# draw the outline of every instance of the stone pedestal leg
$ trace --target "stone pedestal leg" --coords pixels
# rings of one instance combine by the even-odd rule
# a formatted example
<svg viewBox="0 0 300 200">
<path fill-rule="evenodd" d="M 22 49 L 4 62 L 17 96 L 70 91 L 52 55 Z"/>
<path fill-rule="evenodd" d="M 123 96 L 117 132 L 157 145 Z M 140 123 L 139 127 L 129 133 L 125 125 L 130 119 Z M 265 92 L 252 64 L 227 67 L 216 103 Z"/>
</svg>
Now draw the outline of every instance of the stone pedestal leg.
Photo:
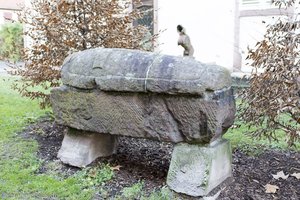
<svg viewBox="0 0 300 200">
<path fill-rule="evenodd" d="M 80 167 L 85 167 L 99 157 L 103 157 L 111 155 L 116 152 L 117 141 L 117 137 L 109 134 L 104 134 L 89 132 L 82 131 L 70 128 L 65 135 L 62 144 L 61 148 L 58 153 L 58 157 L 62 162 L 73 166 Z"/>
<path fill-rule="evenodd" d="M 205 196 L 213 189 L 221 183 L 227 178 L 232 175 L 231 168 L 232 158 L 231 147 L 229 141 L 222 139 L 213 142 L 209 145 L 205 146 L 197 144 L 193 144 L 181 143 L 176 145 L 173 152 L 170 167 L 167 179 L 167 183 L 168 187 L 178 193 L 186 194 L 192 196 Z"/>
</svg>

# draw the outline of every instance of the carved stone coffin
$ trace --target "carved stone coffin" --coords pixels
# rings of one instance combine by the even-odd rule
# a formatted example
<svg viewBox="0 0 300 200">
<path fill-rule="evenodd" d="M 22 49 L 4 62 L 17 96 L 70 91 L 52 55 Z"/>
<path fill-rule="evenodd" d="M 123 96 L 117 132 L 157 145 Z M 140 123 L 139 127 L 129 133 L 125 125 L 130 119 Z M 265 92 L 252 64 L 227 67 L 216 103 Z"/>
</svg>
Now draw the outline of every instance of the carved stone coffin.
<svg viewBox="0 0 300 200">
<path fill-rule="evenodd" d="M 230 74 L 225 68 L 215 65 L 207 65 L 193 59 L 125 49 L 113 49 L 97 48 L 73 54 L 65 60 L 62 70 L 62 78 L 63 86 L 52 90 L 51 99 L 53 110 L 58 123 L 80 130 L 106 134 L 147 138 L 176 143 L 180 142 L 195 143 L 208 143 L 220 137 L 233 124 L 235 111 L 235 104 L 231 87 L 231 79 Z"/>
</svg>

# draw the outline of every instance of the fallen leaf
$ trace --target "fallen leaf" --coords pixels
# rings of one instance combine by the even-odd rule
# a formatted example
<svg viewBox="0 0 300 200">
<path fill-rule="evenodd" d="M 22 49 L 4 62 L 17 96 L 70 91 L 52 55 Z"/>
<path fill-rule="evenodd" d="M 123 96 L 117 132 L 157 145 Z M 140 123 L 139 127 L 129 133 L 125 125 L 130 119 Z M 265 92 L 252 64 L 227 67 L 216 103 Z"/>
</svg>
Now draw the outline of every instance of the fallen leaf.
<svg viewBox="0 0 300 200">
<path fill-rule="evenodd" d="M 289 174 L 285 175 L 283 171 L 281 171 L 276 174 L 277 175 L 272 174 L 273 178 L 277 179 L 282 178 L 283 179 L 287 179 L 289 176 Z"/>
<path fill-rule="evenodd" d="M 254 179 L 253 180 L 253 181 L 259 184 L 259 181 Z"/>
<path fill-rule="evenodd" d="M 97 175 L 97 170 L 95 169 L 91 169 L 89 173 L 89 176 L 95 178 Z"/>
<path fill-rule="evenodd" d="M 276 193 L 276 192 L 279 188 L 279 187 L 275 185 L 268 184 L 264 186 L 266 190 L 265 192 L 268 193 Z"/>
<path fill-rule="evenodd" d="M 119 171 L 122 166 L 120 165 L 116 165 L 118 166 L 110 167 L 111 170 L 115 171 L 115 170 Z"/>
<path fill-rule="evenodd" d="M 300 173 L 294 173 L 292 174 L 291 175 L 291 176 L 296 177 L 298 179 L 300 179 Z"/>
</svg>

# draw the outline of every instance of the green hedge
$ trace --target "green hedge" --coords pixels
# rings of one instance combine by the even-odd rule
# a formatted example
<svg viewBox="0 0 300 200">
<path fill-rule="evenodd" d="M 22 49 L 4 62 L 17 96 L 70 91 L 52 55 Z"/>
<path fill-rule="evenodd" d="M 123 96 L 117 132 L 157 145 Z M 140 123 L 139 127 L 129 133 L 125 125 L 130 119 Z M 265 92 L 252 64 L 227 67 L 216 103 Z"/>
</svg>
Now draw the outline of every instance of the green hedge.
<svg viewBox="0 0 300 200">
<path fill-rule="evenodd" d="M 11 61 L 19 61 L 21 58 L 21 52 L 23 48 L 23 25 L 17 22 L 7 22 L 0 27 L 0 57 L 3 59 L 7 59 Z"/>
</svg>

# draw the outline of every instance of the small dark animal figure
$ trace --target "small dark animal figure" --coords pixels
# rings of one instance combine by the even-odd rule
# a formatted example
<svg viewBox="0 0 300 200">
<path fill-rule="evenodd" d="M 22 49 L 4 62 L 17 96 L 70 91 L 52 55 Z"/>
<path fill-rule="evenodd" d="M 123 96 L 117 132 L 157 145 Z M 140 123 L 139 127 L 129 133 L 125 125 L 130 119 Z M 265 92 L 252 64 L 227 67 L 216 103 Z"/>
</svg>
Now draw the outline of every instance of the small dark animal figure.
<svg viewBox="0 0 300 200">
<path fill-rule="evenodd" d="M 183 26 L 179 25 L 177 27 L 177 31 L 179 34 L 178 45 L 182 46 L 184 49 L 183 56 L 188 56 L 193 57 L 194 51 L 193 47 L 191 43 L 190 38 L 186 33 L 186 32 Z"/>
</svg>

